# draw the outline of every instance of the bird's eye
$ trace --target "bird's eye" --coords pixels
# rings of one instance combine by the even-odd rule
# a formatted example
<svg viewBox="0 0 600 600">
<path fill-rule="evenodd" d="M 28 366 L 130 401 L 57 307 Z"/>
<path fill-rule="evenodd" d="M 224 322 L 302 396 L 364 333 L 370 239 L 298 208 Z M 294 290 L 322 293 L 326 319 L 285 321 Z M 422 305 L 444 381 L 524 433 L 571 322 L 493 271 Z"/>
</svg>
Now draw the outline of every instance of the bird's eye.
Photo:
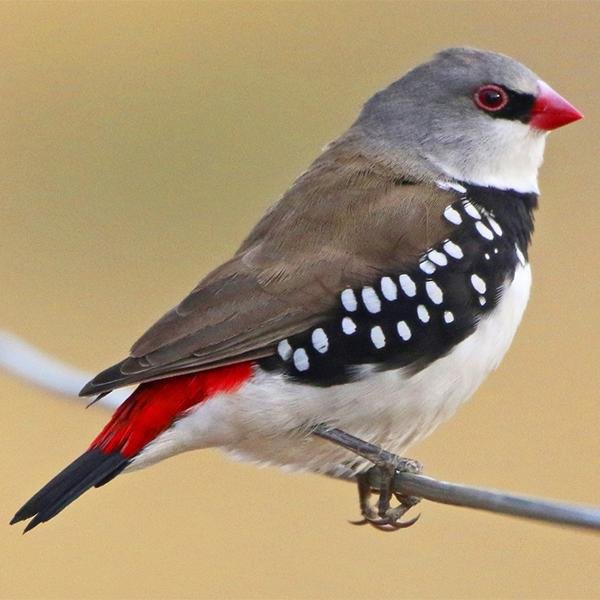
<svg viewBox="0 0 600 600">
<path fill-rule="evenodd" d="M 509 97 L 506 91 L 502 87 L 492 84 L 486 84 L 477 89 L 474 95 L 474 102 L 479 108 L 487 112 L 496 112 L 505 108 L 509 101 Z"/>
</svg>

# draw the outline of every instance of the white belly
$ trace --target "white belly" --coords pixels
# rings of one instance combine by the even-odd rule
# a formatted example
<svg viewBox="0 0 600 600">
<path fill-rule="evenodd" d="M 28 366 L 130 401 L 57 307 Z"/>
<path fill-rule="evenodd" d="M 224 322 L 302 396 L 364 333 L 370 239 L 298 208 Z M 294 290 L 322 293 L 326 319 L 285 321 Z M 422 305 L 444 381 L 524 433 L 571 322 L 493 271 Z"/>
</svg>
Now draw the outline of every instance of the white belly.
<svg viewBox="0 0 600 600">
<path fill-rule="evenodd" d="M 221 447 L 238 458 L 295 469 L 303 469 L 324 472 L 357 471 L 370 465 L 328 442 L 304 435 L 297 430 L 321 423 L 327 423 L 400 454 L 412 443 L 428 435 L 437 425 L 451 416 L 460 404 L 471 396 L 489 373 L 496 368 L 509 347 L 526 307 L 531 283 L 531 267 L 519 265 L 497 307 L 480 322 L 475 332 L 456 346 L 452 351 L 416 374 L 409 376 L 403 369 L 374 372 L 357 382 L 324 388 L 289 382 L 284 376 L 260 371 L 235 393 L 218 395 L 201 404 L 142 451 L 131 467 L 141 467 L 182 451 L 211 446 Z"/>
</svg>

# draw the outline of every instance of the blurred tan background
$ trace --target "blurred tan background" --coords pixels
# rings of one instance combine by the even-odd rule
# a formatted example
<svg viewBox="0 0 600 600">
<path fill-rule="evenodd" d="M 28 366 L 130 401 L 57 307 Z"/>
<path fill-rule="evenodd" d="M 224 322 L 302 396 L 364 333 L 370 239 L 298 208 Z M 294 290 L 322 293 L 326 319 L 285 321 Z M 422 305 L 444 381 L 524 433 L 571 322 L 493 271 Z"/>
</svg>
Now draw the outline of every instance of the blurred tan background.
<svg viewBox="0 0 600 600">
<path fill-rule="evenodd" d="M 134 339 L 211 268 L 228 257 L 255 221 L 327 142 L 347 127 L 369 95 L 445 45 L 469 44 L 508 53 L 531 67 L 586 114 L 586 120 L 551 135 L 541 178 L 542 196 L 533 251 L 534 289 L 525 321 L 504 364 L 456 418 L 411 452 L 435 477 L 600 504 L 599 457 L 600 221 L 599 217 L 600 3 L 528 1 L 524 3 L 392 3 L 1 3 L 0 8 L 0 325 L 70 363 L 95 372 L 122 357 Z M 550 598 L 599 598 L 600 537 L 595 535 L 425 502 L 419 525 L 392 535 L 346 524 L 358 515 L 354 487 L 310 475 L 293 475 L 232 463 L 213 451 L 181 456 L 85 495 L 56 519 L 22 538 L 19 527 L 0 526 L 0 596 L 4 598 Z M 88 410 L 0 374 L 2 523 L 36 490 L 86 446 L 108 417 L 100 408 Z"/>
</svg>

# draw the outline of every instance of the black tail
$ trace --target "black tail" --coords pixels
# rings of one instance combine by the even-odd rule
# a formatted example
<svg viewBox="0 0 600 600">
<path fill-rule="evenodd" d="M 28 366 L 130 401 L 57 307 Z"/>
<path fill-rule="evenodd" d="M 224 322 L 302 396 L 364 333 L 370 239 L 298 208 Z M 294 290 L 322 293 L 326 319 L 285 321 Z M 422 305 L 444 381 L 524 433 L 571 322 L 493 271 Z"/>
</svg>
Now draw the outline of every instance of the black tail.
<svg viewBox="0 0 600 600">
<path fill-rule="evenodd" d="M 117 452 L 106 454 L 99 449 L 90 449 L 74 461 L 56 476 L 29 500 L 13 517 L 11 524 L 34 517 L 26 526 L 24 533 L 55 516 L 67 506 L 91 487 L 103 485 L 117 475 L 126 467 L 130 460 Z"/>
</svg>

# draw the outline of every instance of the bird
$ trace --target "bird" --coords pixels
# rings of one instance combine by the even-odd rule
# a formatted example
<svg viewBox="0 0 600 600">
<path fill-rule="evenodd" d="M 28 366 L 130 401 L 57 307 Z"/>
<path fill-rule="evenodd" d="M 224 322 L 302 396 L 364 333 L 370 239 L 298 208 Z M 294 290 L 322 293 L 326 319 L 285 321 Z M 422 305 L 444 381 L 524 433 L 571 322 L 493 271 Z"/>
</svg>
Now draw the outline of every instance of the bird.
<svg viewBox="0 0 600 600">
<path fill-rule="evenodd" d="M 136 341 L 126 358 L 95 376 L 80 392 L 96 398 L 122 386 L 137 386 L 85 451 L 22 506 L 10 523 L 29 519 L 25 531 L 51 519 L 91 487 L 100 487 L 121 473 L 142 468 L 185 451 L 215 447 L 236 459 L 358 480 L 363 520 L 378 526 L 401 527 L 400 517 L 413 502 L 405 497 L 398 508 L 390 505 L 391 490 L 381 491 L 378 506 L 371 505 L 365 475 L 376 461 L 364 448 L 384 448 L 399 455 L 454 414 L 504 358 L 529 300 L 531 274 L 528 256 L 539 194 L 538 177 L 548 132 L 583 118 L 579 111 L 528 68 L 505 54 L 465 47 L 444 49 L 368 99 L 350 129 L 328 144 L 250 232 L 233 257 L 207 275 L 178 305 L 167 312 Z M 416 460 L 402 459 L 402 464 L 380 463 L 383 472 L 421 469 Z"/>
</svg>

